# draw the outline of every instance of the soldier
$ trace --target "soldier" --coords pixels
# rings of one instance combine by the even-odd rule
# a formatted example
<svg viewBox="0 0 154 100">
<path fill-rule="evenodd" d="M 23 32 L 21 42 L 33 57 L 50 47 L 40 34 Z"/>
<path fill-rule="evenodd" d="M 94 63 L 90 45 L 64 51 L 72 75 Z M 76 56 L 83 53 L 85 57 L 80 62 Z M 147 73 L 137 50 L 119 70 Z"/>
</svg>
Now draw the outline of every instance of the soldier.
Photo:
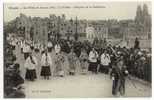
<svg viewBox="0 0 154 100">
<path fill-rule="evenodd" d="M 89 57 L 89 64 L 88 71 L 92 71 L 92 73 L 97 73 L 97 69 L 98 63 L 97 64 L 98 54 L 97 52 L 93 47 L 91 52 L 90 50 Z"/>
<path fill-rule="evenodd" d="M 26 60 L 24 66 L 26 68 L 26 72 L 25 79 L 32 81 L 35 81 L 33 80 L 37 78 L 36 71 L 36 67 L 38 63 L 37 62 L 37 58 L 36 60 L 35 55 L 34 57 L 30 51 L 29 56 Z"/>
<path fill-rule="evenodd" d="M 128 74 L 128 72 L 125 65 L 124 64 L 124 60 L 122 55 L 118 60 L 118 61 L 113 63 L 112 68 L 112 72 L 111 70 L 110 77 L 111 77 L 113 81 L 112 90 L 112 94 L 116 96 L 117 96 L 117 95 L 119 92 L 122 97 L 125 93 L 125 78 Z"/>
<path fill-rule="evenodd" d="M 44 78 L 44 79 L 48 79 L 49 81 L 49 76 L 51 76 L 51 71 L 50 67 L 52 66 L 52 61 L 50 56 L 48 52 L 47 53 L 47 49 L 42 55 L 41 62 L 41 67 L 42 65 L 41 72 L 41 76 L 45 77 Z"/>
</svg>

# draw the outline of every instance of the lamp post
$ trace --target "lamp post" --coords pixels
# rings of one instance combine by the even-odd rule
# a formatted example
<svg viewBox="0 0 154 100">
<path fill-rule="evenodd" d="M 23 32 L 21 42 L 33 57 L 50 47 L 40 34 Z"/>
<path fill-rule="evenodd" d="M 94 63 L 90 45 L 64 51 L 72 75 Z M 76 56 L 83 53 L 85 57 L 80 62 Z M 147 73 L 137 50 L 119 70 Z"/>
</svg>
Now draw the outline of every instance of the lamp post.
<svg viewBox="0 0 154 100">
<path fill-rule="evenodd" d="M 67 40 L 70 40 L 70 34 L 71 36 L 69 28 L 66 35 L 67 35 Z"/>
<path fill-rule="evenodd" d="M 57 27 L 56 39 L 57 41 L 60 37 L 60 16 L 58 16 Z"/>
<path fill-rule="evenodd" d="M 78 25 L 77 20 L 77 16 L 76 18 L 75 27 L 75 31 L 74 38 L 77 42 L 78 39 L 78 35 L 77 26 Z"/>
</svg>

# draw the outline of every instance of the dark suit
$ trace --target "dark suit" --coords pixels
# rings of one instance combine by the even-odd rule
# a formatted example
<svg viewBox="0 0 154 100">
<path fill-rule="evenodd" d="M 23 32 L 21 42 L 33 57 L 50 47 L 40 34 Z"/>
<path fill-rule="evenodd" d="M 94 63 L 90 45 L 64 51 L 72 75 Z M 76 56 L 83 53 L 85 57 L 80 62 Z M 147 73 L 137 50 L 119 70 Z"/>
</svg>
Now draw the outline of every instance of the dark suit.
<svg viewBox="0 0 154 100">
<path fill-rule="evenodd" d="M 110 76 L 114 78 L 112 88 L 112 93 L 113 95 L 117 95 L 117 94 L 119 91 L 121 95 L 124 95 L 125 93 L 125 76 L 127 76 L 126 71 L 125 73 L 126 69 L 127 68 L 122 67 L 121 70 L 119 67 L 115 66 L 112 68 L 111 74 L 112 75 Z"/>
</svg>

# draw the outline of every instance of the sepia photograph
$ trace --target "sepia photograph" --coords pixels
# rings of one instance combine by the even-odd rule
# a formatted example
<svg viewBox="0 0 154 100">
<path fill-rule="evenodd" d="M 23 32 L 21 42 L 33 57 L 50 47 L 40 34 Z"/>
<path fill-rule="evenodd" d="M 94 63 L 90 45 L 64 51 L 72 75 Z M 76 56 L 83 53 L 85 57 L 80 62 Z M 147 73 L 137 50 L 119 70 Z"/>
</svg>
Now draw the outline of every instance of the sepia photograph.
<svg viewBox="0 0 154 100">
<path fill-rule="evenodd" d="M 51 2 L 7 3 L 3 2 L 3 54 L 4 58 L 3 71 L 3 94 L 4 94 L 3 98 L 111 98 L 148 97 L 152 97 L 152 1 L 139 1 L 133 2 L 129 1 L 125 2 L 113 2 L 115 1 L 107 2 L 65 2 L 61 3 Z"/>
</svg>

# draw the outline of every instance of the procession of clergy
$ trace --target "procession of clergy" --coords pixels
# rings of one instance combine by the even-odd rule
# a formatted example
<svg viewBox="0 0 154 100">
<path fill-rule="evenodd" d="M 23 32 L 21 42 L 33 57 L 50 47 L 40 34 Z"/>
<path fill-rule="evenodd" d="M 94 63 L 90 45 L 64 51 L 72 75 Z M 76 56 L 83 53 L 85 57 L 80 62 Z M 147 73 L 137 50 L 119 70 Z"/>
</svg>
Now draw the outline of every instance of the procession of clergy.
<svg viewBox="0 0 154 100">
<path fill-rule="evenodd" d="M 90 51 L 88 55 L 87 52 L 83 47 L 79 56 L 79 58 L 74 51 L 76 49 L 72 48 L 70 49 L 70 53 L 65 53 L 61 50 L 61 46 L 57 41 L 53 46 L 53 42 L 49 41 L 46 46 L 45 45 L 35 44 L 31 42 L 25 40 L 23 41 L 19 41 L 15 39 L 9 43 L 14 47 L 15 50 L 16 46 L 20 47 L 21 51 L 21 52 L 24 56 L 25 61 L 24 66 L 26 70 L 25 80 L 31 81 L 35 81 L 36 78 L 37 80 L 37 75 L 36 71 L 37 67 L 41 65 L 41 69 L 39 73 L 41 77 L 46 80 L 52 79 L 52 77 L 64 77 L 68 75 L 72 75 L 73 76 L 77 74 L 82 74 L 84 75 L 91 71 L 92 74 L 96 74 L 99 72 L 106 74 L 110 74 L 110 75 L 113 80 L 113 84 L 112 89 L 113 87 L 112 94 L 116 95 L 119 90 L 123 96 L 125 89 L 125 76 L 129 75 L 128 74 L 128 71 L 127 71 L 123 61 L 123 56 L 120 56 L 119 59 L 114 62 L 112 62 L 112 67 L 111 64 L 111 60 L 110 55 L 109 55 L 107 50 L 103 50 L 105 51 L 99 56 L 98 52 L 97 52 L 93 46 Z M 37 59 L 39 58 L 34 55 L 34 53 L 39 54 L 41 55 L 41 59 Z M 100 59 L 99 61 L 97 60 Z"/>
<path fill-rule="evenodd" d="M 69 54 L 67 54 L 61 51 L 61 47 L 58 43 L 54 45 L 50 42 L 48 42 L 47 47 L 41 47 L 38 45 L 32 46 L 27 42 L 23 42 L 25 43 L 21 44 L 21 51 L 24 55 L 25 62 L 24 65 L 27 71 L 26 72 L 25 79 L 32 81 L 33 81 L 37 78 L 36 71 L 35 69 L 37 68 L 39 60 L 36 56 L 33 55 L 33 52 L 37 53 L 41 53 L 42 57 L 41 58 L 41 69 L 40 76 L 44 77 L 44 79 L 48 79 L 53 76 L 58 76 L 63 77 L 66 75 L 73 75 L 81 73 L 81 74 L 85 74 L 89 71 L 91 71 L 93 73 L 97 73 L 98 71 L 98 70 L 107 74 L 108 74 L 109 70 L 109 65 L 111 62 L 109 54 L 108 54 L 106 50 L 101 56 L 101 65 L 99 69 L 98 68 L 98 62 L 97 60 L 99 56 L 97 51 L 93 48 L 92 49 L 89 54 L 89 56 L 86 51 L 87 50 L 82 49 L 80 56 L 78 58 L 77 55 L 75 53 L 73 48 L 71 48 L 71 50 Z M 67 63 L 64 63 L 68 61 L 68 65 Z M 80 71 L 82 72 L 79 72 Z"/>
</svg>

